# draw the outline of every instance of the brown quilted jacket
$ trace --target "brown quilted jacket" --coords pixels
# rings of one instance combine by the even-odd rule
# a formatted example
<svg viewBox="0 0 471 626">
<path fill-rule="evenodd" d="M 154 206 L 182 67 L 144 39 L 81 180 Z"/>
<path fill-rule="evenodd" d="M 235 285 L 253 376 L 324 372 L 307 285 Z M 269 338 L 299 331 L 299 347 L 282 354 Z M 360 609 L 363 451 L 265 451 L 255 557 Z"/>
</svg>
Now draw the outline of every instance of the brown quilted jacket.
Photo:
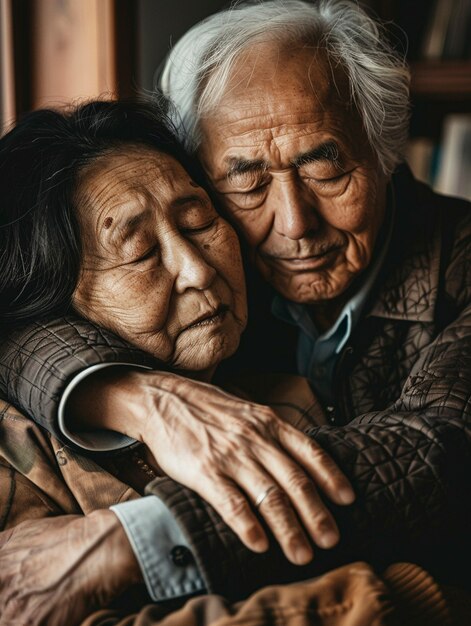
<svg viewBox="0 0 471 626">
<path fill-rule="evenodd" d="M 470 481 L 471 473 L 471 206 L 466 202 L 438 196 L 412 178 L 406 169 L 393 176 L 397 210 L 393 235 L 386 261 L 364 314 L 345 349 L 336 373 L 338 400 L 333 425 L 314 428 L 309 432 L 334 458 L 351 479 L 358 497 L 353 507 L 334 509 L 343 538 L 338 548 L 325 552 L 318 550 L 312 564 L 303 568 L 291 567 L 275 546 L 263 556 L 247 551 L 212 509 L 192 492 L 168 479 L 158 479 L 148 489 L 162 498 L 173 511 L 191 539 L 196 556 L 210 590 L 232 598 L 242 597 L 263 585 L 310 576 L 359 557 L 380 567 L 393 560 L 403 559 L 419 561 L 441 578 L 456 574 L 461 584 L 469 574 Z M 35 324 L 1 342 L 0 392 L 49 429 L 55 431 L 55 410 L 61 393 L 70 376 L 87 365 L 107 361 L 149 363 L 149 358 L 128 347 L 113 335 L 74 318 Z M 270 317 L 261 288 L 252 307 L 252 322 L 234 367 L 249 362 L 256 368 L 294 367 L 295 330 Z"/>
</svg>

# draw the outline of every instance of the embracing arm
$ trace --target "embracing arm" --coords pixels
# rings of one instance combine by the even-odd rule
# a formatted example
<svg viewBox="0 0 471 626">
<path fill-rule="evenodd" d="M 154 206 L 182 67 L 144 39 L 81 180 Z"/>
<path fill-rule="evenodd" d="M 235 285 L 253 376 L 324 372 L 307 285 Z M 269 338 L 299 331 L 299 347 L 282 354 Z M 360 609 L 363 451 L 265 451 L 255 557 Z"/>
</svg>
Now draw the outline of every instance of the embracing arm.
<svg viewBox="0 0 471 626">
<path fill-rule="evenodd" d="M 113 334 L 85 320 L 74 317 L 67 317 L 56 320 L 33 323 L 0 338 L 0 394 L 26 414 L 30 416 L 59 439 L 64 440 L 64 435 L 60 430 L 57 422 L 58 408 L 61 397 L 71 380 L 87 368 L 106 363 L 124 363 L 149 367 L 154 362 L 148 355 L 133 347 Z"/>
<path fill-rule="evenodd" d="M 349 483 L 328 456 L 319 447 L 315 455 L 305 453 L 314 447 L 304 435 L 284 423 L 268 408 L 236 398 L 219 389 L 165 372 L 140 372 L 121 365 L 125 362 L 148 367 L 152 360 L 113 335 L 75 317 L 32 326 L 12 334 L 0 347 L 0 384 L 10 400 L 64 441 L 64 433 L 59 430 L 56 415 L 60 397 L 71 378 L 87 367 L 119 362 L 121 366 L 103 369 L 86 378 L 72 395 L 68 408 L 68 419 L 78 424 L 115 430 L 147 444 L 164 471 L 175 479 L 196 490 L 217 508 L 246 544 L 253 550 L 262 551 L 267 548 L 266 535 L 253 510 L 255 499 L 276 479 L 283 489 L 269 494 L 274 506 L 267 510 L 266 520 L 274 531 L 289 559 L 300 564 L 310 560 L 312 553 L 306 534 L 322 547 L 331 547 L 339 539 L 335 520 L 318 495 L 316 485 L 337 504 L 348 504 L 355 498 Z M 233 516 L 234 503 L 239 514 Z M 295 510 L 302 519 L 299 523 Z"/>
<path fill-rule="evenodd" d="M 352 482 L 357 496 L 356 501 L 349 509 L 335 509 L 342 539 L 338 547 L 328 552 L 317 551 L 311 564 L 302 568 L 291 568 L 275 546 L 262 556 L 247 551 L 211 507 L 194 493 L 167 479 L 155 481 L 148 490 L 164 499 L 193 541 L 193 549 L 209 590 L 238 598 L 262 585 L 314 575 L 347 561 L 360 558 L 379 563 L 399 558 L 420 559 L 423 564 L 447 570 L 445 560 L 449 555 L 451 570 L 462 557 L 464 564 L 469 558 L 469 529 L 471 522 L 469 487 L 471 476 L 471 307 L 468 307 L 424 352 L 410 375 L 400 398 L 389 410 L 359 416 L 346 426 L 313 428 L 310 435 L 338 464 Z M 203 525 L 206 531 L 202 537 L 193 531 Z M 241 573 L 236 580 L 229 574 L 236 569 Z M 214 553 L 221 555 L 217 560 L 209 558 Z M 455 571 L 458 579 L 464 573 Z"/>
</svg>

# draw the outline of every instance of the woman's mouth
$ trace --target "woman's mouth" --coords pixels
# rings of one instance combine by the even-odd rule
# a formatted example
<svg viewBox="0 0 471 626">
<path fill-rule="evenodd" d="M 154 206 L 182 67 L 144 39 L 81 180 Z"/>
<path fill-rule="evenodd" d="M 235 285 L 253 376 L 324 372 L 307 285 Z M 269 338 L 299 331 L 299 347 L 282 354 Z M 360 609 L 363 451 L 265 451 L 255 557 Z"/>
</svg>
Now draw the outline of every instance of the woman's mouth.
<svg viewBox="0 0 471 626">
<path fill-rule="evenodd" d="M 224 304 L 220 304 L 217 308 L 207 312 L 199 317 L 189 325 L 187 326 L 186 330 L 196 328 L 207 326 L 216 325 L 223 321 L 230 306 Z"/>
</svg>

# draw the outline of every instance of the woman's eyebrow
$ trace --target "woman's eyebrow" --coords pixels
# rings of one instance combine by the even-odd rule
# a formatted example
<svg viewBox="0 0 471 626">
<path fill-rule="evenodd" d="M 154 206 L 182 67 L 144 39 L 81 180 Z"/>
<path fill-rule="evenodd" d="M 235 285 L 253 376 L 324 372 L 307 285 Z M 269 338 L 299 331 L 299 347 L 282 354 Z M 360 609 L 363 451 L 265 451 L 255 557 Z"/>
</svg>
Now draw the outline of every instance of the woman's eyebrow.
<svg viewBox="0 0 471 626">
<path fill-rule="evenodd" d="M 133 237 L 136 231 L 136 227 L 146 220 L 149 214 L 149 210 L 144 210 L 136 214 L 126 217 L 122 216 L 113 218 L 112 224 L 106 229 L 105 222 L 106 220 L 102 223 L 100 232 L 106 231 L 106 236 L 110 243 L 116 243 L 123 244 L 132 237 Z"/>
<path fill-rule="evenodd" d="M 199 194 L 188 194 L 174 199 L 170 205 L 174 208 L 178 208 L 196 202 L 202 205 L 207 205 L 207 199 Z"/>
</svg>

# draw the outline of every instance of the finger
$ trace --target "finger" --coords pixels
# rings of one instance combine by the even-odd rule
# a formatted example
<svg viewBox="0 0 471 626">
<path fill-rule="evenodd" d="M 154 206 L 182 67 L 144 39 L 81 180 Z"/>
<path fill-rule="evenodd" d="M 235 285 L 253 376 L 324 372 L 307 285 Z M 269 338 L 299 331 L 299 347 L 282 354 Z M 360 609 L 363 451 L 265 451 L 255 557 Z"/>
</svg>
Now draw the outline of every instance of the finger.
<svg viewBox="0 0 471 626">
<path fill-rule="evenodd" d="M 225 522 L 248 548 L 256 552 L 263 552 L 267 550 L 269 545 L 268 539 L 264 530 L 247 499 L 246 495 L 242 493 L 239 487 L 225 478 L 221 477 L 208 484 L 198 486 L 198 494 L 210 504 L 211 504 Z"/>
<path fill-rule="evenodd" d="M 289 498 L 283 490 L 261 466 L 252 465 L 238 470 L 238 482 L 247 493 L 260 515 L 262 515 L 287 558 L 299 566 L 307 563 L 313 558 L 313 550 Z"/>
<path fill-rule="evenodd" d="M 331 548 L 338 542 L 340 535 L 335 521 L 331 513 L 322 501 L 313 482 L 303 468 L 281 451 L 272 448 L 268 454 L 262 454 L 259 460 L 263 460 L 265 469 L 271 472 L 272 476 L 289 498 L 301 521 L 308 534 L 319 547 L 326 549 Z"/>
<path fill-rule="evenodd" d="M 356 498 L 350 482 L 327 452 L 325 452 L 317 442 L 288 425 L 282 424 L 279 429 L 279 442 L 302 467 L 306 468 L 314 479 L 317 486 L 335 503 L 341 505 L 350 505 Z"/>
</svg>

